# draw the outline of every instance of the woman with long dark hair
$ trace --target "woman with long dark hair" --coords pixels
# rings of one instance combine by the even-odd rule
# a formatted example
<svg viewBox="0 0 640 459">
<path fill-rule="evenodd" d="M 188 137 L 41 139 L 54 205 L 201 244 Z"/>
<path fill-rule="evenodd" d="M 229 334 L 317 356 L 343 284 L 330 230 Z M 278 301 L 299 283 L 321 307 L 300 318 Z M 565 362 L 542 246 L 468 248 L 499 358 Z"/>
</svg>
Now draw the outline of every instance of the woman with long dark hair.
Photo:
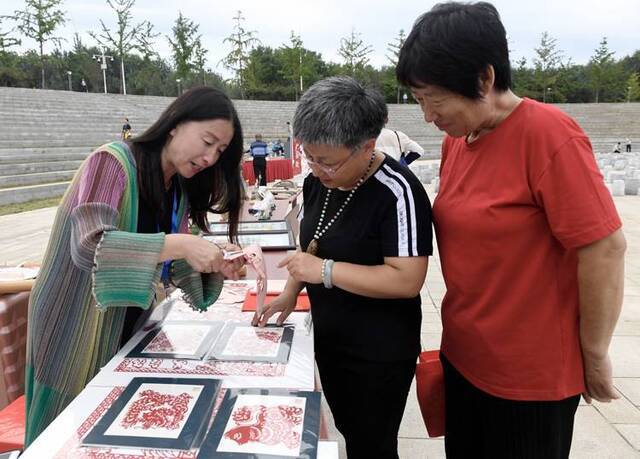
<svg viewBox="0 0 640 459">
<path fill-rule="evenodd" d="M 26 400 L 27 420 L 25 446 L 29 445 L 83 388 L 133 334 L 154 301 L 157 282 L 172 283 L 184 290 L 186 298 L 195 309 L 206 309 L 219 295 L 224 275 L 236 278 L 240 262 L 224 262 L 222 248 L 188 233 L 189 219 L 203 231 L 207 231 L 207 212 L 229 213 L 229 239 L 235 239 L 243 192 L 239 168 L 242 155 L 243 137 L 237 113 L 230 99 L 218 90 L 201 87 L 188 91 L 173 102 L 153 125 L 140 136 L 128 142 L 116 142 L 104 145 L 91 154 L 77 172 L 58 209 L 44 261 L 30 298 L 26 380 Z"/>
</svg>

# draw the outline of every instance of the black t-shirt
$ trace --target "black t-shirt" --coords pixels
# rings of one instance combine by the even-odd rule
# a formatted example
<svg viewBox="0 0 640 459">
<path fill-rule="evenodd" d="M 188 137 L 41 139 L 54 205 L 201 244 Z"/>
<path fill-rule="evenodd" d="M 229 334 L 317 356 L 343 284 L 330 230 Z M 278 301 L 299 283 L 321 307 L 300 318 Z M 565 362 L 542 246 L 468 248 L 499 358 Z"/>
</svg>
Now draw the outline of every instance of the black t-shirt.
<svg viewBox="0 0 640 459">
<path fill-rule="evenodd" d="M 154 233 L 163 232 L 170 235 L 172 227 L 172 216 L 174 193 L 177 199 L 177 205 L 179 205 L 181 194 L 180 186 L 175 176 L 169 189 L 163 195 L 165 211 L 160 219 L 152 210 L 150 206 L 141 195 L 139 197 L 137 233 Z M 121 348 L 131 338 L 136 331 L 134 327 L 138 319 L 145 310 L 137 307 L 127 307 L 123 329 L 120 344 Z"/>
<path fill-rule="evenodd" d="M 384 263 L 384 257 L 427 256 L 432 254 L 431 204 L 423 186 L 411 171 L 387 155 L 384 161 L 374 174 L 360 186 L 343 212 L 326 233 L 319 239 L 317 257 L 363 265 L 379 265 Z M 407 299 L 375 299 L 354 294 L 336 287 L 327 290 L 322 284 L 306 284 L 312 308 L 316 352 L 345 355 L 372 361 L 390 361 L 416 358 L 420 350 L 421 306 L 420 295 Z M 305 180 L 303 189 L 304 203 L 304 215 L 301 225 L 301 245 L 304 251 L 313 237 L 327 190 L 315 176 L 309 175 Z M 334 216 L 350 191 L 333 189 L 323 225 Z"/>
</svg>

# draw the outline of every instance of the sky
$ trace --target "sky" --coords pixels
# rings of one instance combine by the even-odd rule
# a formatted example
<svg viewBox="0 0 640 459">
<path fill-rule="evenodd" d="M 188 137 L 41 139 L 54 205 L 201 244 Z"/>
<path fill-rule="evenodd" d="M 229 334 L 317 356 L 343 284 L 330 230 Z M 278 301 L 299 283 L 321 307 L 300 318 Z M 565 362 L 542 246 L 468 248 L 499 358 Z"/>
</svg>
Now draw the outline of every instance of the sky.
<svg viewBox="0 0 640 459">
<path fill-rule="evenodd" d="M 306 48 L 321 53 L 325 61 L 342 62 L 338 52 L 341 37 L 347 37 L 354 29 L 373 50 L 369 62 L 376 67 L 389 64 L 387 47 L 398 35 L 400 28 L 407 34 L 416 18 L 438 2 L 411 0 L 315 0 L 237 0 L 233 1 L 205 0 L 137 0 L 132 11 L 134 23 L 149 20 L 162 35 L 157 39 L 155 48 L 161 56 L 168 58 L 170 54 L 168 41 L 164 35 L 170 35 L 179 10 L 188 18 L 199 24 L 204 47 L 208 50 L 208 67 L 228 77 L 219 61 L 231 50 L 222 40 L 233 32 L 234 16 L 239 9 L 245 18 L 245 28 L 256 32 L 263 45 L 275 48 L 289 42 L 291 30 L 300 35 Z M 492 2 L 500 13 L 509 38 L 512 63 L 524 56 L 530 66 L 542 33 L 546 31 L 557 40 L 558 47 L 576 64 L 586 64 L 603 37 L 607 37 L 610 50 L 615 51 L 614 58 L 621 58 L 640 49 L 640 0 L 497 0 Z M 73 34 L 78 32 L 87 46 L 95 43 L 86 31 L 99 31 L 101 18 L 110 28 L 115 28 L 115 14 L 104 0 L 64 0 L 63 8 L 67 13 L 68 22 L 59 30 L 59 34 L 68 40 L 62 48 L 71 48 Z M 0 0 L 0 15 L 11 14 L 14 10 L 23 8 L 24 0 Z M 33 41 L 25 38 L 22 49 L 37 48 Z M 4 31 L 8 23 L 2 25 Z"/>
</svg>

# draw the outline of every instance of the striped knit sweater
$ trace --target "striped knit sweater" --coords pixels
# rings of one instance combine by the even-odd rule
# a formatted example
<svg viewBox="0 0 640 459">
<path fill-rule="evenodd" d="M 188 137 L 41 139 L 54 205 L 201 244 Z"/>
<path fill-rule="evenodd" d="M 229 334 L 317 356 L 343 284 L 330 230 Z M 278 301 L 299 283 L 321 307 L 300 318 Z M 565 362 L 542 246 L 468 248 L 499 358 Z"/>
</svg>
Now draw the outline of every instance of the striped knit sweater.
<svg viewBox="0 0 640 459">
<path fill-rule="evenodd" d="M 122 332 L 126 307 L 135 306 L 148 310 L 154 300 L 155 286 L 160 279 L 162 264 L 158 264 L 159 255 L 164 243 L 164 233 L 150 234 L 136 234 L 138 217 L 138 189 L 134 157 L 125 143 L 117 142 L 102 146 L 83 163 L 64 196 L 58 209 L 41 270 L 30 297 L 28 324 L 26 387 L 27 423 L 25 445 L 29 445 L 117 352 Z M 218 297 L 222 284 L 221 275 L 203 275 L 193 272 L 184 260 L 176 260 L 172 281 L 185 291 L 185 296 L 196 309 L 205 309 Z M 188 216 L 186 201 L 183 192 L 178 211 L 181 232 L 187 232 Z"/>
</svg>

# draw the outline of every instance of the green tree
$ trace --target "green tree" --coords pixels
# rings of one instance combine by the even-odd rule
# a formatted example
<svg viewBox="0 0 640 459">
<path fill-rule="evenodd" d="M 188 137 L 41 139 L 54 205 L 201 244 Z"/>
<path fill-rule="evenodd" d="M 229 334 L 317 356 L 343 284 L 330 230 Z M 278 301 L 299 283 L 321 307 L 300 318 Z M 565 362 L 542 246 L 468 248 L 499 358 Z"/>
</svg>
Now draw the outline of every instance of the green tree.
<svg viewBox="0 0 640 459">
<path fill-rule="evenodd" d="M 614 61 L 613 56 L 615 52 L 609 50 L 606 36 L 603 37 L 598 48 L 594 51 L 594 55 L 591 58 L 589 63 L 590 69 L 590 80 L 594 93 L 596 103 L 599 103 L 600 93 L 602 88 L 610 83 L 614 73 Z"/>
<path fill-rule="evenodd" d="M 196 61 L 204 66 L 204 56 L 207 52 L 202 48 L 201 41 L 201 35 L 198 33 L 199 25 L 184 16 L 180 11 L 179 15 L 172 30 L 173 32 L 173 38 L 166 36 L 171 46 L 173 62 L 175 67 L 175 76 L 185 82 L 185 86 L 193 70 L 198 69 Z"/>
<path fill-rule="evenodd" d="M 389 52 L 386 56 L 392 67 L 394 70 L 397 65 L 399 59 L 400 51 L 406 39 L 404 29 L 400 29 L 398 36 L 394 38 L 394 41 L 388 43 L 387 50 Z M 400 102 L 400 90 L 401 88 L 397 81 L 394 73 L 389 81 L 388 75 L 385 79 L 386 83 L 387 82 L 386 86 L 388 86 L 388 83 L 392 83 L 395 87 L 396 97 L 396 103 L 399 104 Z M 390 72 L 386 72 L 387 76 Z"/>
<path fill-rule="evenodd" d="M 304 81 L 309 82 L 313 75 L 313 67 L 311 59 L 309 59 L 309 52 L 304 48 L 302 38 L 291 30 L 290 39 L 290 45 L 284 44 L 280 47 L 279 52 L 282 63 L 280 71 L 284 78 L 291 82 L 295 90 L 295 100 L 297 100 L 304 90 Z"/>
<path fill-rule="evenodd" d="M 153 26 L 146 20 L 135 25 L 131 24 L 133 20 L 131 10 L 135 4 L 135 0 L 106 0 L 107 3 L 116 14 L 117 20 L 117 27 L 115 31 L 111 31 L 100 18 L 100 22 L 102 30 L 99 34 L 89 30 L 90 36 L 94 38 L 102 47 L 115 49 L 120 59 L 120 89 L 123 94 L 127 95 L 125 72 L 125 58 L 130 51 L 134 49 L 138 49 L 143 53 L 148 52 L 152 44 L 153 39 L 160 35 L 153 32 Z"/>
<path fill-rule="evenodd" d="M 537 57 L 533 58 L 534 68 L 534 74 L 536 85 L 539 90 L 542 94 L 542 101 L 546 102 L 548 89 L 556 82 L 558 69 L 562 62 L 562 51 L 558 48 L 556 39 L 552 37 L 545 30 L 542 34 L 539 48 L 534 48 Z"/>
<path fill-rule="evenodd" d="M 235 81 L 240 90 L 241 96 L 244 100 L 246 72 L 249 64 L 249 54 L 254 47 L 261 44 L 260 40 L 256 37 L 257 31 L 249 31 L 245 29 L 244 24 L 245 19 L 242 15 L 240 9 L 233 19 L 235 21 L 234 30 L 231 35 L 225 38 L 223 42 L 231 45 L 231 50 L 227 56 L 221 60 L 224 67 L 231 71 L 235 74 Z"/>
<path fill-rule="evenodd" d="M 10 18 L 16 21 L 18 30 L 25 36 L 34 40 L 38 43 L 41 68 L 41 87 L 45 89 L 45 65 L 44 44 L 50 41 L 60 46 L 60 42 L 64 39 L 54 36 L 55 30 L 66 22 L 66 13 L 58 8 L 64 0 L 25 0 L 25 5 L 24 10 L 16 10 Z"/>
<path fill-rule="evenodd" d="M 360 37 L 359 33 L 352 29 L 351 34 L 347 37 L 341 38 L 338 52 L 344 60 L 344 66 L 346 70 L 351 76 L 356 77 L 357 72 L 360 77 L 363 73 L 364 67 L 369 63 L 369 54 L 373 53 L 373 49 L 370 45 L 366 45 Z"/>
<path fill-rule="evenodd" d="M 627 84 L 627 102 L 635 102 L 640 101 L 640 77 L 636 72 L 632 72 L 626 82 Z"/>
<path fill-rule="evenodd" d="M 15 30 L 12 28 L 5 32 L 2 27 L 2 21 L 5 17 L 0 17 L 0 54 L 4 53 L 11 47 L 20 45 L 21 41 L 18 39 L 13 37 L 12 34 Z"/>
<path fill-rule="evenodd" d="M 202 79 L 202 84 L 204 85 L 208 84 L 206 79 L 207 73 L 205 68 L 207 61 L 206 53 L 209 51 L 202 46 L 201 36 L 198 36 L 194 44 L 193 61 L 194 68 L 199 72 Z"/>
</svg>

